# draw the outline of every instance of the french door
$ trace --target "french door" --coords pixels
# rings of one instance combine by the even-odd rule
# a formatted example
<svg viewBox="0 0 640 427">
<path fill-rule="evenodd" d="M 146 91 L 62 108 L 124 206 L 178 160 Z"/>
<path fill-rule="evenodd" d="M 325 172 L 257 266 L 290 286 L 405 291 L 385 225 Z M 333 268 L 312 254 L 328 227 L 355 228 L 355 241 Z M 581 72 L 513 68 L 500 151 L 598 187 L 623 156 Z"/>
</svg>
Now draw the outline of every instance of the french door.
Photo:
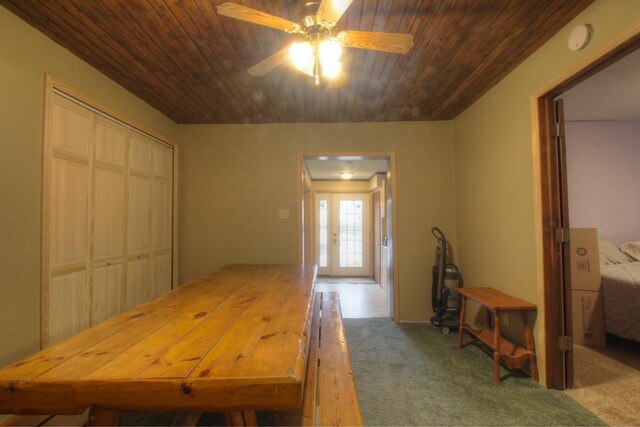
<svg viewBox="0 0 640 427">
<path fill-rule="evenodd" d="M 371 256 L 370 237 L 371 233 L 370 194 L 366 193 L 358 194 L 336 194 L 318 193 L 316 197 L 317 221 L 317 259 L 319 275 L 344 276 L 371 276 L 371 267 L 370 260 Z"/>
</svg>

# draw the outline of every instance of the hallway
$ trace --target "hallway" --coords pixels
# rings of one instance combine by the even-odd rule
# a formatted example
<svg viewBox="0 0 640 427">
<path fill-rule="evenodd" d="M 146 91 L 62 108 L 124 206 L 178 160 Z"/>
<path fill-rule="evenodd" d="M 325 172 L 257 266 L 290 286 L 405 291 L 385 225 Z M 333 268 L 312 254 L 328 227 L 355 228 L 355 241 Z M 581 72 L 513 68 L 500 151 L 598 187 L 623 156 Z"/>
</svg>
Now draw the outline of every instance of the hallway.
<svg viewBox="0 0 640 427">
<path fill-rule="evenodd" d="M 340 278 L 325 276 L 318 276 L 315 288 L 316 292 L 335 291 L 339 293 L 343 318 L 359 318 L 388 317 L 388 309 L 387 294 L 370 278 L 362 278 L 358 277 L 346 278 Z"/>
</svg>

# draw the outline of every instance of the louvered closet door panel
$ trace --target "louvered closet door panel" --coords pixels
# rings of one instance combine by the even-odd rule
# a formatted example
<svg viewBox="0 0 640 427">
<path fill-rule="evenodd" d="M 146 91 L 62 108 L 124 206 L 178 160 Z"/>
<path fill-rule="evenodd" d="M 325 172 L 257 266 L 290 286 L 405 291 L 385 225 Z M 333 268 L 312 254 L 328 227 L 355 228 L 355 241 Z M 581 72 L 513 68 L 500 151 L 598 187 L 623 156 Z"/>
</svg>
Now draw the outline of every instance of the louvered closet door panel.
<svg viewBox="0 0 640 427">
<path fill-rule="evenodd" d="M 52 108 L 51 135 L 51 144 L 54 150 L 62 150 L 72 154 L 77 154 L 87 161 L 89 155 L 92 112 L 77 104 L 59 95 L 54 95 Z"/>
<path fill-rule="evenodd" d="M 153 179 L 152 202 L 152 249 L 155 296 L 163 294 L 171 289 L 171 266 L 172 228 L 173 218 L 172 211 L 173 189 L 172 183 L 173 165 L 173 150 L 157 143 L 153 147 Z"/>
<path fill-rule="evenodd" d="M 56 94 L 52 99 L 49 136 L 46 154 L 48 161 L 48 194 L 45 207 L 48 211 L 48 224 L 44 225 L 48 232 L 47 265 L 45 280 L 49 287 L 47 297 L 43 301 L 45 323 L 49 326 L 43 341 L 46 345 L 50 345 L 87 327 L 90 322 L 90 297 L 88 271 L 89 257 L 89 243 L 91 168 L 90 158 L 91 154 L 92 113 L 78 105 Z"/>
<path fill-rule="evenodd" d="M 150 248 L 150 223 L 151 183 L 149 179 L 136 176 L 129 176 L 128 183 L 128 205 L 127 228 L 127 250 L 129 257 L 143 255 L 147 256 Z"/>
<path fill-rule="evenodd" d="M 122 173 L 109 170 L 96 168 L 95 172 L 94 197 L 94 235 L 93 254 L 94 262 L 104 260 L 122 263 L 124 252 L 124 177 Z"/>
<path fill-rule="evenodd" d="M 153 189 L 152 220 L 152 240 L 154 252 L 170 249 L 172 240 L 171 232 L 172 218 L 171 204 L 172 202 L 172 188 L 170 182 L 159 181 L 156 177 Z"/>
<path fill-rule="evenodd" d="M 96 121 L 95 150 L 95 157 L 97 162 L 105 164 L 118 166 L 122 168 L 125 164 L 126 152 L 126 129 L 121 125 L 105 118 L 101 117 L 97 117 Z"/>
<path fill-rule="evenodd" d="M 151 299 L 153 291 L 152 287 L 150 259 L 148 257 L 128 262 L 126 289 L 126 293 L 125 310 L 128 310 Z"/>
<path fill-rule="evenodd" d="M 128 195 L 126 235 L 127 269 L 125 309 L 128 309 L 149 299 L 154 293 L 154 285 L 151 264 L 151 226 L 152 192 L 153 181 L 152 168 L 153 141 L 135 132 L 129 132 L 128 179 Z"/>
<path fill-rule="evenodd" d="M 154 290 L 153 296 L 157 296 L 169 291 L 171 288 L 171 270 L 172 220 L 172 188 L 171 183 L 155 177 L 153 186 L 152 220 L 152 254 Z"/>
<path fill-rule="evenodd" d="M 154 296 L 159 296 L 171 290 L 172 278 L 172 256 L 168 254 L 166 255 L 157 255 L 153 257 L 153 269 L 155 286 L 154 291 Z"/>
<path fill-rule="evenodd" d="M 56 275 L 56 269 L 79 264 L 85 265 L 88 257 L 88 218 L 87 214 L 88 206 L 89 169 L 88 165 L 65 159 L 54 157 L 52 161 L 51 180 L 52 191 L 50 201 L 51 206 L 50 253 L 50 262 L 52 269 L 52 274 Z"/>
<path fill-rule="evenodd" d="M 124 267 L 123 263 L 112 265 L 107 265 L 93 269 L 92 304 L 92 324 L 97 324 L 123 311 L 123 309 Z"/>
<path fill-rule="evenodd" d="M 49 304 L 49 345 L 63 340 L 77 333 L 90 326 L 89 298 L 87 274 L 86 270 L 53 277 L 50 281 Z"/>
<path fill-rule="evenodd" d="M 153 189 L 152 218 L 152 252 L 154 271 L 154 297 L 163 294 L 171 289 L 171 274 L 172 214 L 171 204 L 172 198 L 172 188 L 169 182 L 155 178 Z"/>
<path fill-rule="evenodd" d="M 95 156 L 93 209 L 92 294 L 91 302 L 92 324 L 96 324 L 122 311 L 124 296 L 125 231 L 125 201 L 126 187 L 125 173 L 126 129 L 121 125 L 101 117 L 97 117 L 95 127 Z"/>
<path fill-rule="evenodd" d="M 171 180 L 173 173 L 173 151 L 171 148 L 163 146 L 159 143 L 155 143 L 154 150 L 154 175 L 157 177 L 164 178 L 168 180 Z"/>
<path fill-rule="evenodd" d="M 130 172 L 136 172 L 148 175 L 152 172 L 152 151 L 154 142 L 140 134 L 133 132 L 130 133 L 129 158 L 129 168 Z"/>
</svg>

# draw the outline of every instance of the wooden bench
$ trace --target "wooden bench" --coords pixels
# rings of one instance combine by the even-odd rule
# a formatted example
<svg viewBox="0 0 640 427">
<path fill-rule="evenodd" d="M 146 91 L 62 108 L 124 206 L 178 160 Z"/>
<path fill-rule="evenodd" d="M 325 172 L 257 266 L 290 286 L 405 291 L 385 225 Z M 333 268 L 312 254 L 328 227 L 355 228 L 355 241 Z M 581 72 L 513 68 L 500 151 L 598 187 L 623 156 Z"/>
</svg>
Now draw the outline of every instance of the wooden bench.
<svg viewBox="0 0 640 427">
<path fill-rule="evenodd" d="M 528 323 L 528 310 L 536 310 L 536 305 L 488 287 L 480 287 L 478 288 L 458 288 L 457 292 L 463 297 L 462 303 L 458 341 L 458 349 L 463 349 L 463 336 L 465 332 L 490 347 L 494 352 L 494 364 L 493 379 L 496 384 L 500 382 L 500 361 L 503 360 L 511 369 L 521 369 L 528 360 L 530 365 L 530 373 L 533 381 L 538 382 L 538 376 L 536 366 L 536 360 L 531 329 Z M 511 342 L 501 336 L 500 317 L 503 313 L 520 312 L 523 320 L 526 349 Z M 487 326 L 479 328 L 471 328 L 465 324 L 467 299 L 477 302 L 486 308 Z M 490 327 L 492 319 L 494 327 Z"/>
<path fill-rule="evenodd" d="M 305 377 L 305 386 L 302 405 L 297 411 L 278 412 L 274 418 L 274 425 L 283 426 L 361 426 L 363 423 L 354 380 L 350 357 L 344 332 L 338 294 L 334 292 L 318 293 L 314 297 L 307 367 Z M 75 426 L 82 426 L 88 423 L 88 411 L 81 415 L 71 416 L 57 415 L 15 416 L 0 424 L 15 426 L 25 425 L 36 426 L 56 425 Z M 243 413 L 224 413 L 223 422 L 228 425 L 252 425 L 256 419 L 242 419 Z M 179 413 L 173 425 L 196 425 L 200 414 L 188 413 Z"/>
<path fill-rule="evenodd" d="M 30 415 L 14 416 L 0 423 L 0 426 L 72 426 L 77 427 L 86 425 L 88 421 L 88 410 L 79 415 Z"/>
<path fill-rule="evenodd" d="M 361 426 L 363 422 L 356 391 L 352 366 L 344 332 L 338 294 L 334 292 L 315 293 L 310 341 L 303 401 L 302 407 L 298 411 L 281 412 L 276 415 L 273 425 L 286 426 Z"/>
</svg>

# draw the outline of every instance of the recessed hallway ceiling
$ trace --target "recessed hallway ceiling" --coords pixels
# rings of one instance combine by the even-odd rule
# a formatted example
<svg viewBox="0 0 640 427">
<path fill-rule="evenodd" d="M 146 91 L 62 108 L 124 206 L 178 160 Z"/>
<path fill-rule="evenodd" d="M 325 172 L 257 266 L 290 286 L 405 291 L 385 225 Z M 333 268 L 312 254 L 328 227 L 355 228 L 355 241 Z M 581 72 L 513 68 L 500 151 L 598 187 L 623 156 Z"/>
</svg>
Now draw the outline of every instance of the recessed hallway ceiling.
<svg viewBox="0 0 640 427">
<path fill-rule="evenodd" d="M 246 70 L 288 44 L 292 36 L 277 30 L 234 20 L 217 14 L 216 8 L 224 0 L 0 0 L 1 4 L 178 123 L 256 123 L 402 121 L 445 120 L 454 118 L 518 65 L 594 0 L 355 0 L 337 26 L 342 29 L 412 33 L 415 47 L 407 54 L 403 55 L 350 48 L 343 57 L 346 80 L 339 85 L 316 88 L 307 76 L 284 66 L 262 77 L 251 77 Z M 234 1 L 291 20 L 296 0 Z"/>
</svg>

